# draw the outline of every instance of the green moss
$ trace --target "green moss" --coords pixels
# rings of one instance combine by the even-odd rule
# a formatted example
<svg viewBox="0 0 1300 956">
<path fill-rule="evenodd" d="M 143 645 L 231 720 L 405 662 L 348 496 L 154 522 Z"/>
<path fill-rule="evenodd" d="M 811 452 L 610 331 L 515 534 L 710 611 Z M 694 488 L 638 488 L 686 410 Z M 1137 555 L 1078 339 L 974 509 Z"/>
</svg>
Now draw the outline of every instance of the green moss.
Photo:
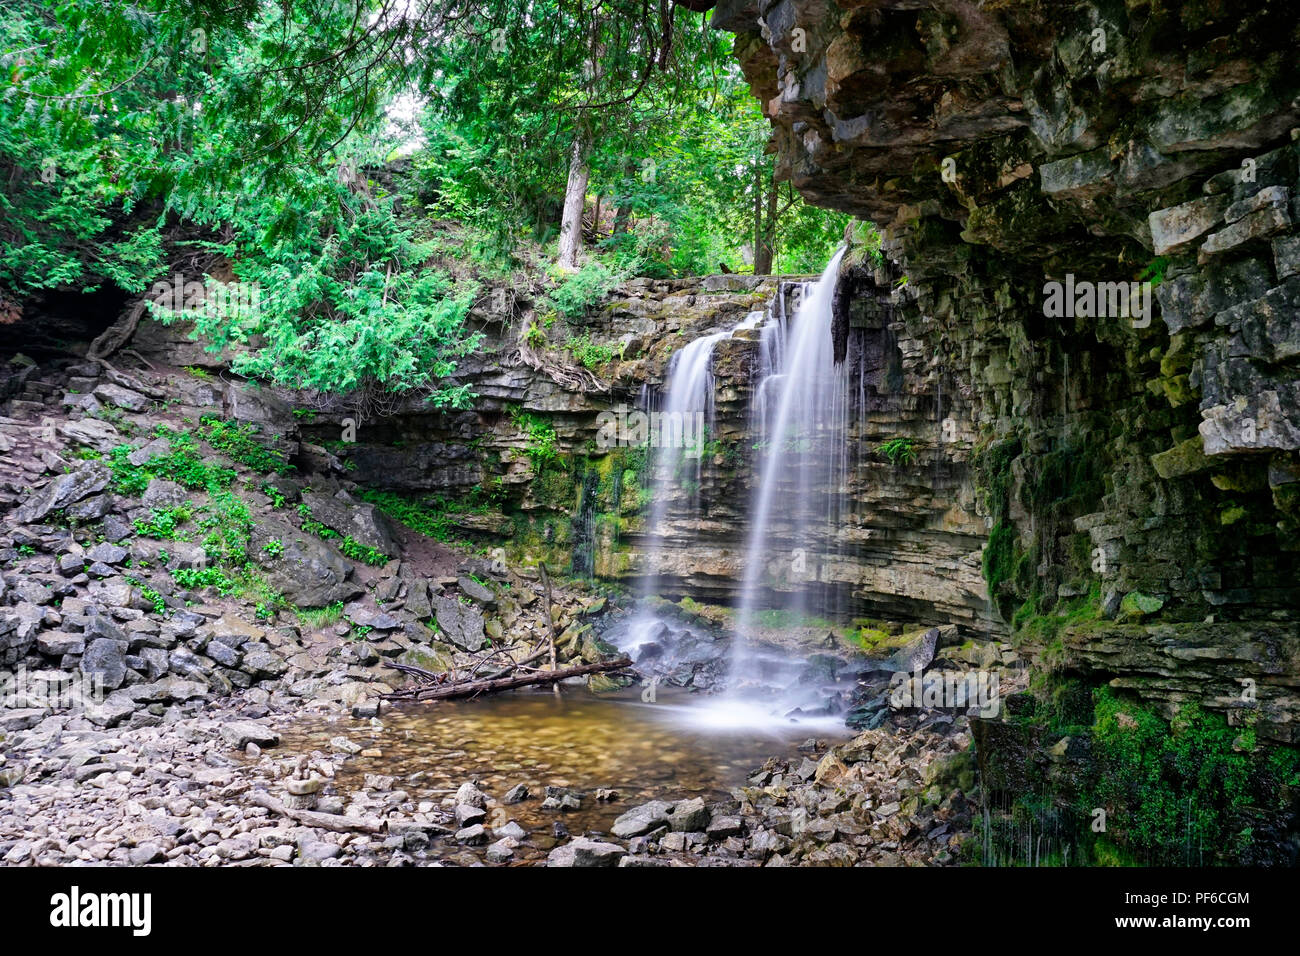
<svg viewBox="0 0 1300 956">
<path fill-rule="evenodd" d="M 1010 579 L 1016 563 L 1018 550 L 1016 533 L 1009 523 L 1000 522 L 991 529 L 982 557 L 983 576 L 987 582 L 990 597 L 997 600 L 1002 582 Z"/>
<path fill-rule="evenodd" d="M 1165 602 L 1161 598 L 1144 594 L 1138 591 L 1134 591 L 1125 595 L 1121 602 L 1118 615 L 1121 620 L 1130 621 L 1136 621 L 1159 612 L 1163 607 Z"/>
<path fill-rule="evenodd" d="M 260 426 L 250 423 L 242 424 L 232 421 L 222 421 L 213 417 L 202 417 L 201 422 L 201 432 L 210 446 L 226 454 L 234 460 L 264 474 L 273 473 L 285 473 L 293 469 L 280 452 L 267 447 L 256 437 L 260 432 Z"/>
<path fill-rule="evenodd" d="M 1088 813 L 1096 806 L 1107 810 L 1108 839 L 1148 863 L 1186 865 L 1239 856 L 1252 842 L 1249 811 L 1258 797 L 1252 790 L 1254 732 L 1228 727 L 1223 717 L 1202 711 L 1196 704 L 1186 705 L 1170 725 L 1147 708 L 1121 699 L 1105 686 L 1095 693 L 1096 721 L 1092 729 L 1093 752 L 1096 763 L 1094 784 L 1082 801 Z"/>
</svg>

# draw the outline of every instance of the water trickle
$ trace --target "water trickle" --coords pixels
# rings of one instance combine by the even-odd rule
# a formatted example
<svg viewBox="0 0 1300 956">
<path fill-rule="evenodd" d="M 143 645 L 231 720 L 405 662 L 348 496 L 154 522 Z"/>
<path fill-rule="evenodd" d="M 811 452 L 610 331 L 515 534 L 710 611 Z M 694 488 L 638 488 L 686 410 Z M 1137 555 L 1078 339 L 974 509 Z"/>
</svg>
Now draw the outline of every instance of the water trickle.
<svg viewBox="0 0 1300 956">
<path fill-rule="evenodd" d="M 743 635 L 754 624 L 756 612 L 765 607 L 801 614 L 806 611 L 808 585 L 817 583 L 821 558 L 832 556 L 844 505 L 848 463 L 846 435 L 849 403 L 849 379 L 845 363 L 835 363 L 832 333 L 834 290 L 844 250 L 838 251 L 817 282 L 802 289 L 796 311 L 787 319 L 782 309 L 764 331 L 761 374 L 754 411 L 761 452 L 751 515 L 738 635 L 732 653 L 733 678 L 737 686 L 757 678 L 761 662 Z"/>
</svg>

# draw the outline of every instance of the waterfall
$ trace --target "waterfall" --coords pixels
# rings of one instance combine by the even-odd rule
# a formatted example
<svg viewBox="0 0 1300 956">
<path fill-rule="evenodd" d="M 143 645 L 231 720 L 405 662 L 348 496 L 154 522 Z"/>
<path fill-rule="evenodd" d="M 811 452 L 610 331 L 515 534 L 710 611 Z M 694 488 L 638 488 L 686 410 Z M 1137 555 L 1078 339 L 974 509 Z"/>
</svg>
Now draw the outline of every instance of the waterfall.
<svg viewBox="0 0 1300 956">
<path fill-rule="evenodd" d="M 832 329 L 834 294 L 843 248 L 835 254 L 817 282 L 800 290 L 798 306 L 788 318 L 784 308 L 778 308 L 763 335 L 759 383 L 754 404 L 755 434 L 760 437 L 757 486 L 753 495 L 739 626 L 732 654 L 732 673 L 736 684 L 762 678 L 763 659 L 754 653 L 745 636 L 769 594 L 779 595 L 777 609 L 799 613 L 807 611 L 807 583 L 816 582 L 820 556 L 830 553 L 841 516 L 848 466 L 846 433 L 849 403 L 849 378 L 845 364 L 835 362 Z"/>
<path fill-rule="evenodd" d="M 765 311 L 750 312 L 745 319 L 730 329 L 703 336 L 690 342 L 670 358 L 665 385 L 655 408 L 645 408 L 660 424 L 652 424 L 651 430 L 662 438 L 657 447 L 650 448 L 650 464 L 652 500 L 648 523 L 649 537 L 645 548 L 647 573 L 641 578 L 640 595 L 642 599 L 658 595 L 666 526 L 670 506 L 685 495 L 688 506 L 685 512 L 688 522 L 697 523 L 700 515 L 700 486 L 704 449 L 714 425 L 714 380 L 712 362 L 715 345 L 737 332 L 754 328 L 768 316 Z M 643 607 L 618 643 L 620 648 L 634 653 L 639 646 L 652 640 L 659 621 L 652 612 Z M 672 440 L 694 435 L 694 442 Z"/>
<path fill-rule="evenodd" d="M 832 302 L 843 249 L 838 251 L 818 281 L 779 288 L 770 310 L 752 312 L 734 328 L 694 339 L 672 357 L 657 414 L 666 419 L 698 416 L 699 445 L 661 442 L 653 453 L 653 494 L 641 597 L 655 596 L 659 589 L 670 508 L 683 517 L 691 535 L 698 533 L 702 447 L 712 428 L 714 404 L 713 354 L 718 343 L 740 331 L 759 329 L 756 379 L 750 410 L 750 434 L 759 450 L 755 489 L 751 502 L 741 609 L 717 685 L 724 690 L 685 709 L 693 723 L 740 731 L 771 731 L 780 727 L 837 728 L 842 725 L 827 697 L 842 689 L 802 652 L 751 643 L 744 634 L 765 606 L 764 594 L 777 595 L 777 611 L 805 611 L 808 583 L 817 581 L 821 560 L 834 555 L 850 466 L 846 430 L 851 400 L 847 364 L 834 362 Z M 662 673 L 679 664 L 695 669 L 709 658 L 708 646 L 714 639 L 677 622 L 672 629 L 644 600 L 636 616 L 608 638 L 642 666 L 650 663 Z M 697 670 L 693 686 L 702 687 Z M 787 287 L 795 302 L 787 304 Z"/>
</svg>

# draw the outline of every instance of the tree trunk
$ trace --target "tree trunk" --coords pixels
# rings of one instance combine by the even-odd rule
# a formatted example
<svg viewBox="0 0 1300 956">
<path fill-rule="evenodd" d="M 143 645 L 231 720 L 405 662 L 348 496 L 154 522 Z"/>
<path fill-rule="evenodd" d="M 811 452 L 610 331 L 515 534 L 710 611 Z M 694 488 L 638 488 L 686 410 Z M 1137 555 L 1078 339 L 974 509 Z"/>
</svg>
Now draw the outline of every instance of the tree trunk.
<svg viewBox="0 0 1300 956">
<path fill-rule="evenodd" d="M 755 275 L 767 275 L 772 273 L 775 249 L 776 227 L 778 215 L 778 193 L 774 170 L 766 195 L 766 212 L 765 217 L 759 210 L 759 200 L 756 187 L 756 218 L 759 224 L 756 230 Z"/>
<path fill-rule="evenodd" d="M 488 680 L 468 681 L 425 688 L 409 693 L 398 692 L 391 695 L 383 695 L 384 699 L 408 699 L 422 701 L 453 699 L 478 696 L 482 694 L 545 684 L 554 684 L 567 678 L 630 668 L 632 663 L 629 657 L 621 657 L 614 660 L 583 664 L 555 670 L 539 671 Z"/>
<path fill-rule="evenodd" d="M 575 270 L 582 245 L 582 218 L 589 175 L 587 162 L 589 147 L 589 134 L 584 125 L 576 128 L 571 156 L 560 230 L 557 263 L 561 269 Z"/>
</svg>

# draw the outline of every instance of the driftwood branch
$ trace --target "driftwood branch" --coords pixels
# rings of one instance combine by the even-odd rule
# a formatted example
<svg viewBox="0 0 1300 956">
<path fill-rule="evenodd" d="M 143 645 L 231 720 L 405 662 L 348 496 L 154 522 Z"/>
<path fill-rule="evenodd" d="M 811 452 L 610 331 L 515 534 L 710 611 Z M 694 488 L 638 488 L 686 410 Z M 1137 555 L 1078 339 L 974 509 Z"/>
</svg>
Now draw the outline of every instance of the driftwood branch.
<svg viewBox="0 0 1300 956">
<path fill-rule="evenodd" d="M 361 832 L 374 834 L 382 832 L 382 824 L 373 820 L 363 820 L 342 815 L 290 808 L 263 791 L 255 791 L 247 795 L 246 802 L 290 818 L 304 825 L 336 832 Z"/>
<path fill-rule="evenodd" d="M 556 645 L 556 627 L 554 614 L 551 581 L 544 562 L 539 562 L 538 566 L 545 593 L 545 614 L 548 627 L 549 639 L 549 652 L 550 670 L 555 671 L 558 667 Z M 556 684 L 554 688 L 557 697 L 560 693 L 559 688 Z"/>
<path fill-rule="evenodd" d="M 463 681 L 382 695 L 383 699 L 394 700 L 414 700 L 425 701 L 463 698 L 528 686 L 550 684 L 572 677 L 623 669 L 631 666 L 631 660 L 625 656 L 615 660 L 603 661 L 555 670 L 530 672 L 492 679 Z"/>
</svg>

